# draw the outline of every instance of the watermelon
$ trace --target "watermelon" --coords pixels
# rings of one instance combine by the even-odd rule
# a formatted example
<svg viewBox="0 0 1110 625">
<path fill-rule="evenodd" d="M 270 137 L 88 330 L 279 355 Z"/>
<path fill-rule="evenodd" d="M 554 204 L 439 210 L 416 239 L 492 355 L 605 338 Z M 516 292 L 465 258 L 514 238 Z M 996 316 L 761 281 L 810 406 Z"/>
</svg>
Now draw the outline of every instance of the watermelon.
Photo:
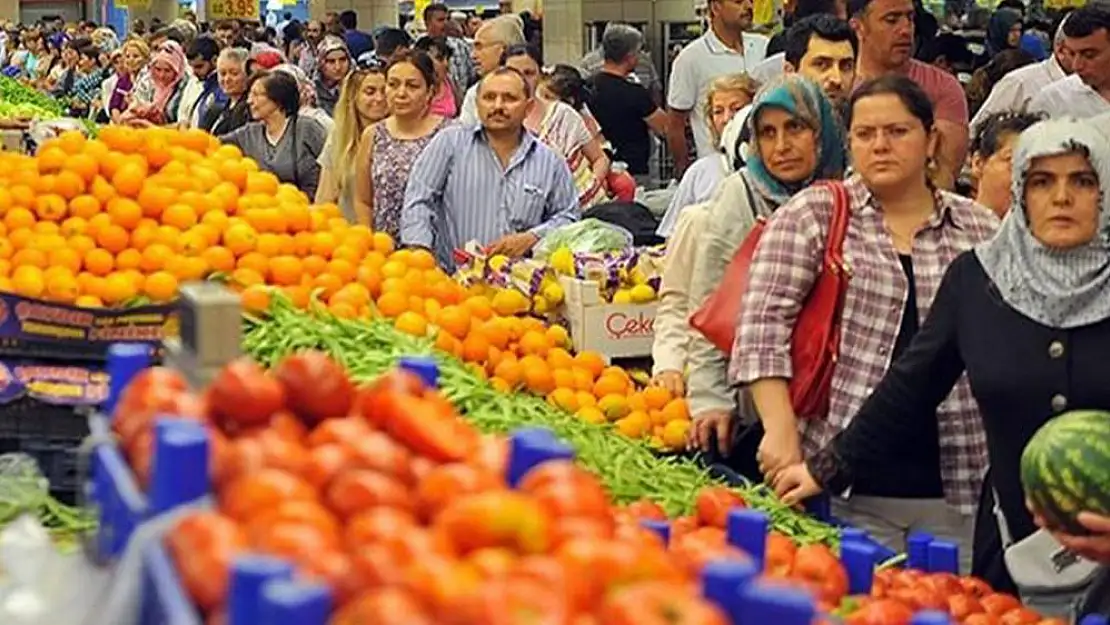
<svg viewBox="0 0 1110 625">
<path fill-rule="evenodd" d="M 1104 515 L 1110 514 L 1110 412 L 1091 410 L 1078 410 L 1063 414 L 1051 420 L 1039 429 L 1026 446 L 1021 457 L 1021 481 L 1028 501 L 1033 511 L 1044 519 L 1050 529 L 1061 530 L 1074 535 L 1083 535 L 1091 533 L 1075 520 L 1079 512 L 1086 511 Z"/>
</svg>

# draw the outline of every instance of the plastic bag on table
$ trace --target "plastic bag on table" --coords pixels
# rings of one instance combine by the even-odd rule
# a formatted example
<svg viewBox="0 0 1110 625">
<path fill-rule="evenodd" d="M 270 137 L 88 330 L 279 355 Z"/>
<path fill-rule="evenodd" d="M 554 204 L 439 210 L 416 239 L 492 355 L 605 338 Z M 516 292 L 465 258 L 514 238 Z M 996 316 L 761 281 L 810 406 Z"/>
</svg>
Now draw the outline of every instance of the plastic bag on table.
<svg viewBox="0 0 1110 625">
<path fill-rule="evenodd" d="M 595 219 L 585 219 L 578 222 L 552 230 L 533 248 L 533 256 L 538 259 L 546 259 L 558 250 L 565 248 L 573 254 L 584 253 L 599 253 L 620 250 L 631 247 L 633 240 L 632 234 L 623 228 Z"/>
</svg>

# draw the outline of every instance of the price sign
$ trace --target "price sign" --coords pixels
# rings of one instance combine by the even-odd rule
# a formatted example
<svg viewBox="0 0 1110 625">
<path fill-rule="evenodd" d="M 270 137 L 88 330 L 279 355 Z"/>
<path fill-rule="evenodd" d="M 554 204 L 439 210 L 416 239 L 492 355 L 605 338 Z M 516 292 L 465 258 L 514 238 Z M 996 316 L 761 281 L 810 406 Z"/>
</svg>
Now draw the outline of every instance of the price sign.
<svg viewBox="0 0 1110 625">
<path fill-rule="evenodd" d="M 225 19 L 234 19 L 259 20 L 260 10 L 260 4 L 258 0 L 208 0 L 207 5 L 207 16 L 210 21 Z"/>
</svg>

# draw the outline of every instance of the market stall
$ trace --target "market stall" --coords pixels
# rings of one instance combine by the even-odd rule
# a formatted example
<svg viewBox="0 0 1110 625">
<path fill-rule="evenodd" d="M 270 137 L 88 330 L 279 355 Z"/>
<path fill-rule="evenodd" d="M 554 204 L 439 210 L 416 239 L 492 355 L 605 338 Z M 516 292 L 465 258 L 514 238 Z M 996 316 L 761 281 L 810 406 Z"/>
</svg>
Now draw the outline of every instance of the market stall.
<svg viewBox="0 0 1110 625">
<path fill-rule="evenodd" d="M 49 534 L 25 519 L 3 531 L 24 543 L 16 552 L 0 550 L 0 566 L 15 572 L 0 582 L 0 596 L 33 597 L 33 606 L 0 602 L 0 623 L 392 623 L 593 622 L 906 624 L 1065 623 L 1039 615 L 977 580 L 956 575 L 956 546 L 921 534 L 905 556 L 884 552 L 863 533 L 782 505 L 766 486 L 724 480 L 689 456 L 659 453 L 681 449 L 690 420 L 685 402 L 610 360 L 647 354 L 629 344 L 649 332 L 660 251 L 630 247 L 620 231 L 588 224 L 551 239 L 534 260 L 513 262 L 469 249 L 459 275 L 447 276 L 427 252 L 397 249 L 389 236 L 346 223 L 334 206 L 310 206 L 306 197 L 203 132 L 106 127 L 94 139 L 73 131 L 43 142 L 34 155 L 0 152 L 2 344 L 20 398 L 58 407 L 87 441 L 59 443 L 86 509 L 70 509 L 46 497 L 41 478 L 23 464 L 12 474 L 39 489 L 14 511 L 36 514 L 56 532 L 83 537 L 83 549 L 55 560 Z M 1033 498 L 1065 521 L 1075 510 L 1068 504 L 1098 481 L 1082 461 L 1056 457 L 1058 438 L 1037 443 L 1056 463 L 1042 470 Z M 1110 417 L 1091 417 L 1055 437 L 1110 430 Z M 57 568 L 53 577 L 25 571 L 29 553 Z M 600 325 L 618 328 L 606 341 L 590 338 Z M 61 477 L 36 457 L 51 487 Z M 34 433 L 17 450 L 33 457 Z"/>
</svg>

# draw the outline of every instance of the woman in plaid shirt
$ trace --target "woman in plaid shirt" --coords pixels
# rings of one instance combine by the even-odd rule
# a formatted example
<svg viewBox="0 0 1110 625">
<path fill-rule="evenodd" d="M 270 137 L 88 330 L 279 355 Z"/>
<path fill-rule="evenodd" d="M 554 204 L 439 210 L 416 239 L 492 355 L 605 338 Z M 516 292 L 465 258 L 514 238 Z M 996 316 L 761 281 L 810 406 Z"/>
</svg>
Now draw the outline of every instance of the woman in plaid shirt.
<svg viewBox="0 0 1110 625">
<path fill-rule="evenodd" d="M 856 173 L 845 182 L 850 202 L 850 220 L 843 246 L 851 277 L 843 306 L 839 355 L 832 383 L 829 413 L 823 418 L 798 419 L 791 405 L 787 382 L 791 376 L 790 344 L 793 326 L 821 266 L 833 201 L 830 190 L 815 187 L 797 194 L 776 212 L 762 238 L 751 267 L 731 365 L 732 379 L 749 387 L 765 431 L 758 455 L 761 471 L 772 481 L 781 470 L 815 454 L 846 426 L 894 360 L 909 343 L 930 308 L 946 268 L 961 253 L 992 236 L 999 221 L 990 211 L 964 198 L 938 189 L 929 181 L 938 139 L 930 100 L 918 85 L 903 76 L 887 76 L 863 83 L 853 94 L 848 112 L 849 146 Z M 832 511 L 839 518 L 864 529 L 893 549 L 904 552 L 906 535 L 919 528 L 969 546 L 986 454 L 983 427 L 966 381 L 961 381 L 933 418 L 922 422 L 915 434 L 915 444 L 892 460 L 870 463 L 858 474 L 849 499 L 834 498 Z M 970 568 L 970 549 L 964 549 L 964 568 Z"/>
</svg>

